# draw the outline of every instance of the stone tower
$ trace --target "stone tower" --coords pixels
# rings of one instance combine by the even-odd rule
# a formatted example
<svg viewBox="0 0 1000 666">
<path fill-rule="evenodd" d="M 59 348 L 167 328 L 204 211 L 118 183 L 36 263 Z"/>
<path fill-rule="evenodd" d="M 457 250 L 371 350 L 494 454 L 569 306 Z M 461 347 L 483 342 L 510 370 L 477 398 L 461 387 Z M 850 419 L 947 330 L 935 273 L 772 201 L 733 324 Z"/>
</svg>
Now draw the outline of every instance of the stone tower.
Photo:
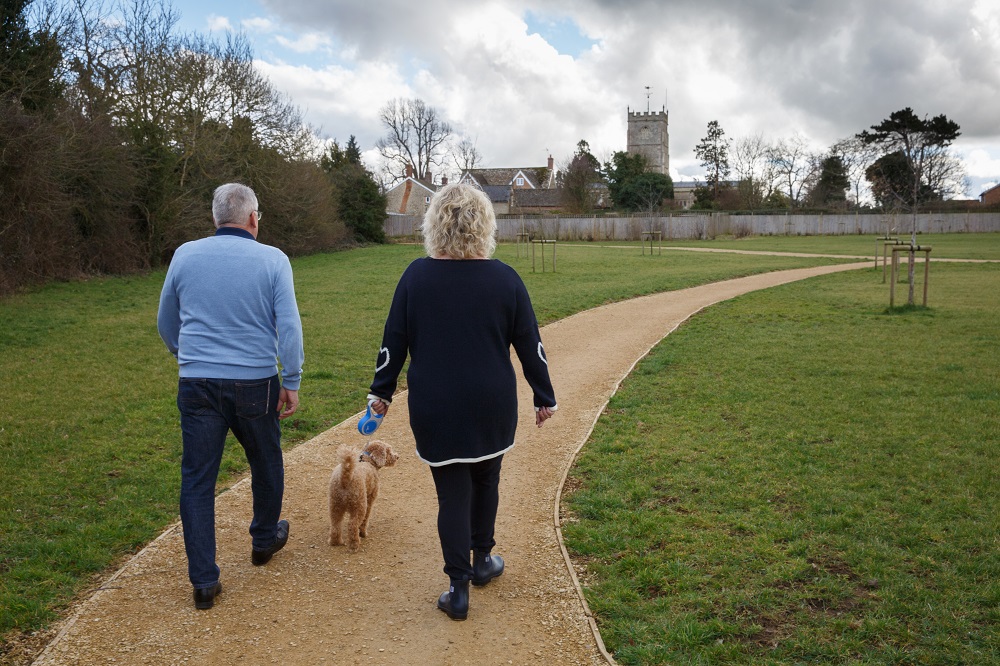
<svg viewBox="0 0 1000 666">
<path fill-rule="evenodd" d="M 627 152 L 631 154 L 640 154 L 646 157 L 649 165 L 649 171 L 669 175 L 669 152 L 668 115 L 665 109 L 659 112 L 644 112 L 628 110 Z"/>
</svg>

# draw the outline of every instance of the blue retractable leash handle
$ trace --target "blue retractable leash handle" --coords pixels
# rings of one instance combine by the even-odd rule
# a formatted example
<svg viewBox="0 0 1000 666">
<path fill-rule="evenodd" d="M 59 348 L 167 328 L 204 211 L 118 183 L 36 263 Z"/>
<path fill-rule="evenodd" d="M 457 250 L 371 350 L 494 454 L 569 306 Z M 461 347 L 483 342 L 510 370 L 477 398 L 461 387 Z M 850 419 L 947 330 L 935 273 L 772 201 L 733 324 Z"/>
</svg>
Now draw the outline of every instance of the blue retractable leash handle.
<svg viewBox="0 0 1000 666">
<path fill-rule="evenodd" d="M 374 399 L 369 401 L 365 414 L 359 419 L 358 426 L 359 433 L 365 436 L 370 436 L 376 431 L 382 422 L 383 416 L 372 411 L 372 405 L 375 401 Z"/>
</svg>

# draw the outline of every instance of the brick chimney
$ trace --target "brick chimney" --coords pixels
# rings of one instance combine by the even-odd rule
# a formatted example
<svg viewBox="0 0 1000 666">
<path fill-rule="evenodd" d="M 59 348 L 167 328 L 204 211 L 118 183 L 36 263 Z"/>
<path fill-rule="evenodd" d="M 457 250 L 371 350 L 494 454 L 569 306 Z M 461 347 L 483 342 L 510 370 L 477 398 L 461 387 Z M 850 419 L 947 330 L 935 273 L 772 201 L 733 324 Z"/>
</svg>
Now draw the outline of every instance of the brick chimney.
<svg viewBox="0 0 1000 666">
<path fill-rule="evenodd" d="M 441 183 L 442 186 L 444 186 L 448 185 L 448 177 L 446 176 L 442 176 Z"/>
<path fill-rule="evenodd" d="M 551 172 L 554 168 L 554 161 L 553 156 L 549 155 L 547 165 L 547 167 Z"/>
</svg>

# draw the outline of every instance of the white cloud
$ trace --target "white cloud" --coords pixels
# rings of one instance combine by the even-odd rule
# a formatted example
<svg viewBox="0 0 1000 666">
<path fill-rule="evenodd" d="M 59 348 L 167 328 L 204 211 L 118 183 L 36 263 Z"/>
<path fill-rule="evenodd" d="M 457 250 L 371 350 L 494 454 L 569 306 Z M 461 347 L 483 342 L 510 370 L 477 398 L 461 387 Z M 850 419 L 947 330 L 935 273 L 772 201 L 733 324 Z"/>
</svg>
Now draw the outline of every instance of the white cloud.
<svg viewBox="0 0 1000 666">
<path fill-rule="evenodd" d="M 277 30 L 277 24 L 269 18 L 259 17 L 252 17 L 241 21 L 241 26 L 247 30 L 252 32 L 263 33 L 271 33 Z"/>
<path fill-rule="evenodd" d="M 710 120 L 718 120 L 731 139 L 758 133 L 771 140 L 801 133 L 821 148 L 881 121 L 894 111 L 910 105 L 919 115 L 943 113 L 963 126 L 956 152 L 1000 144 L 996 111 L 1000 104 L 1000 5 L 993 0 L 914 1 L 819 0 L 809 3 L 679 0 L 548 0 L 543 18 L 578 28 L 595 46 L 574 57 L 563 55 L 527 26 L 528 12 L 538 12 L 537 3 L 526 0 L 472 0 L 458 5 L 432 0 L 417 5 L 407 0 L 260 0 L 282 34 L 290 63 L 297 52 L 329 53 L 339 68 L 318 65 L 272 78 L 333 135 L 356 133 L 364 150 L 378 137 L 377 110 L 396 96 L 419 97 L 441 110 L 459 130 L 476 139 L 480 150 L 493 165 L 543 163 L 548 149 L 558 161 L 570 156 L 578 140 L 586 138 L 597 156 L 625 148 L 626 108 L 646 109 L 646 86 L 653 88 L 649 106 L 655 110 L 669 103 L 671 163 L 681 175 L 701 172 L 692 152 Z M 967 162 L 970 177 L 1000 179 L 996 158 Z M 346 89 L 357 102 L 333 109 L 325 97 L 341 98 Z"/>
<path fill-rule="evenodd" d="M 1000 176 L 1000 150 L 995 151 L 992 155 L 987 149 L 973 149 L 964 155 L 964 161 L 966 165 L 967 172 L 970 177 L 981 178 L 995 178 Z"/>
<path fill-rule="evenodd" d="M 230 20 L 226 17 L 214 14 L 210 14 L 207 18 L 208 29 L 212 31 L 231 31 L 232 27 Z"/>
<path fill-rule="evenodd" d="M 275 36 L 275 40 L 282 46 L 298 53 L 312 53 L 331 46 L 331 40 L 327 37 L 318 33 L 308 33 L 310 34 L 301 35 L 296 39 L 292 40 L 280 35 Z"/>
<path fill-rule="evenodd" d="M 357 136 L 362 149 L 370 148 L 381 133 L 378 118 L 378 111 L 388 98 L 414 96 L 413 91 L 395 66 L 387 63 L 360 63 L 353 69 L 334 65 L 321 70 L 308 67 L 258 60 L 255 64 L 262 73 L 279 88 L 290 96 L 294 103 L 305 110 L 311 122 L 319 127 L 323 134 L 336 138 L 343 144 L 352 133 Z"/>
</svg>

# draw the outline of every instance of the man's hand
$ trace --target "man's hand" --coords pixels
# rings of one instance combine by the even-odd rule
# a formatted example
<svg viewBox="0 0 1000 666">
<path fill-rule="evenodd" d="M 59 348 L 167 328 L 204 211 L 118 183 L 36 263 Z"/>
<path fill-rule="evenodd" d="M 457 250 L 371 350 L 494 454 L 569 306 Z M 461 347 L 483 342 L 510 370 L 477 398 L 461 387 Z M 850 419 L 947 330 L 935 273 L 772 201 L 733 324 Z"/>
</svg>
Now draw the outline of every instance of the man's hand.
<svg viewBox="0 0 1000 666">
<path fill-rule="evenodd" d="M 552 416 L 554 412 L 551 408 L 547 407 L 540 407 L 536 412 L 536 423 L 537 427 L 541 428 L 545 421 Z"/>
<path fill-rule="evenodd" d="M 299 403 L 298 390 L 289 390 L 283 387 L 279 391 L 279 398 L 277 408 L 279 415 L 279 419 L 284 419 L 290 416 L 296 412 Z"/>
<path fill-rule="evenodd" d="M 384 416 L 388 413 L 389 405 L 381 399 L 377 399 L 372 402 L 372 411 L 381 416 Z"/>
</svg>

